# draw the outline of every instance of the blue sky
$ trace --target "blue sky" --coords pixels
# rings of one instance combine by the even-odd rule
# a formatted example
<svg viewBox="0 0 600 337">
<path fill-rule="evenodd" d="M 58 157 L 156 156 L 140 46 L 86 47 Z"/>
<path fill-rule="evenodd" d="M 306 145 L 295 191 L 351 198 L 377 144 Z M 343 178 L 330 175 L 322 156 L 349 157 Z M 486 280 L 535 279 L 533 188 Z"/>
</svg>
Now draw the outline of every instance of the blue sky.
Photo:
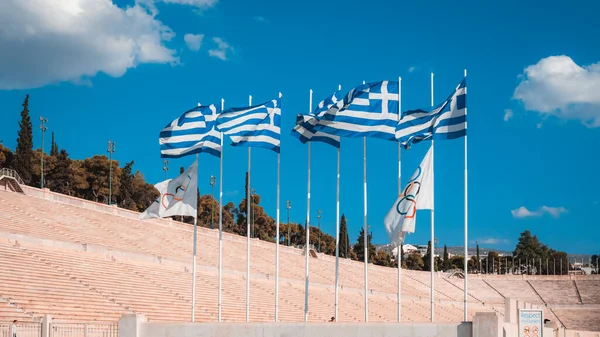
<svg viewBox="0 0 600 337">
<path fill-rule="evenodd" d="M 600 24 L 594 16 L 600 9 L 600 3 L 585 0 L 574 4 L 556 1 L 505 1 L 501 5 L 477 1 L 450 2 L 324 1 L 143 0 L 139 1 L 71 0 L 33 7 L 16 0 L 0 3 L 0 136 L 5 146 L 15 149 L 20 107 L 25 93 L 31 94 L 30 107 L 35 128 L 34 147 L 40 147 L 39 115 L 49 118 L 48 129 L 55 132 L 58 145 L 67 149 L 71 156 L 80 159 L 105 152 L 108 139 L 117 142 L 114 157 L 122 163 L 131 159 L 151 184 L 163 179 L 157 133 L 167 123 L 197 103 L 218 104 L 223 97 L 227 107 L 246 105 L 251 94 L 255 103 L 269 100 L 283 92 L 281 156 L 281 220 L 285 222 L 285 200 L 292 200 L 292 221 L 304 222 L 306 214 L 306 147 L 289 134 L 297 113 L 307 113 L 309 88 L 314 90 L 314 104 L 341 86 L 344 92 L 364 81 L 402 79 L 402 110 L 425 107 L 429 104 L 429 72 L 435 72 L 435 102 L 445 99 L 468 69 L 469 199 L 469 238 L 487 247 L 512 250 L 520 232 L 528 228 L 549 246 L 572 253 L 600 253 L 600 243 L 595 226 L 600 218 L 600 181 L 596 172 L 600 166 L 596 146 L 600 141 L 600 47 L 596 42 Z M 435 164 L 436 236 L 442 244 L 463 245 L 463 141 L 436 141 Z M 395 200 L 397 168 L 396 143 L 374 139 L 368 139 L 368 219 L 376 243 L 388 242 L 381 220 Z M 314 144 L 312 162 L 312 219 L 315 224 L 317 209 L 322 210 L 322 229 L 335 234 L 335 149 L 325 144 Z M 353 241 L 362 225 L 362 139 L 342 139 L 341 210 L 348 218 Z M 268 212 L 275 217 L 276 155 L 272 152 L 257 148 L 252 155 L 252 183 Z M 238 203 L 242 197 L 248 150 L 226 146 L 224 154 L 224 200 Z M 408 179 L 426 152 L 428 145 L 420 144 L 402 154 L 403 182 Z M 210 193 L 209 176 L 218 174 L 218 158 L 202 154 L 200 165 L 200 192 Z M 408 243 L 427 243 L 430 215 L 425 211 L 419 213 L 416 233 L 408 237 Z M 171 160 L 171 176 L 194 159 Z"/>
</svg>

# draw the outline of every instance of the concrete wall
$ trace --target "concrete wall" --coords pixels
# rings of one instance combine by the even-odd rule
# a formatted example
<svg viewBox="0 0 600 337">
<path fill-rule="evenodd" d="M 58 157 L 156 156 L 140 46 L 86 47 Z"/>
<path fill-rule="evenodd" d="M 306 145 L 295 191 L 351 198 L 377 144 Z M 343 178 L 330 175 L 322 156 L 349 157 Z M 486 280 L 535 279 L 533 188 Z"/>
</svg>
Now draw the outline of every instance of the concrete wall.
<svg viewBox="0 0 600 337">
<path fill-rule="evenodd" d="M 194 337 L 198 336 L 207 337 L 275 337 L 281 336 L 290 337 L 329 337 L 333 336 L 352 337 L 462 337 L 472 337 L 472 323 L 425 323 L 421 324 L 373 323 L 245 323 L 149 323 L 140 315 L 131 314 L 123 316 L 119 322 L 119 337 Z"/>
</svg>

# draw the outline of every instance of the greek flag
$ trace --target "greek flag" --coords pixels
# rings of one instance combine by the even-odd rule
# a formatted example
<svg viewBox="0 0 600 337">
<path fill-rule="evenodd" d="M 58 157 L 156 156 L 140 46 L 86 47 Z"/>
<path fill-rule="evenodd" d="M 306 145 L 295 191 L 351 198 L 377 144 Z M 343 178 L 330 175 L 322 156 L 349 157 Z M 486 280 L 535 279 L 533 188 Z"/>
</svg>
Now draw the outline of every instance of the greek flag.
<svg viewBox="0 0 600 337">
<path fill-rule="evenodd" d="M 331 135 L 321 131 L 315 130 L 315 126 L 319 123 L 322 117 L 338 100 L 336 96 L 337 92 L 320 102 L 314 112 L 307 115 L 297 114 L 296 125 L 292 131 L 292 135 L 298 138 L 303 144 L 309 141 L 317 141 L 324 142 L 338 148 L 340 147 L 340 136 Z"/>
<path fill-rule="evenodd" d="M 462 137 L 466 135 L 467 124 L 466 117 L 466 77 L 456 88 L 455 90 L 443 103 L 432 109 L 421 109 L 404 112 L 402 118 L 398 123 L 396 129 L 396 138 L 406 147 L 419 142 L 433 137 L 433 139 L 453 139 Z"/>
<path fill-rule="evenodd" d="M 160 133 L 159 137 L 160 149 L 162 158 L 177 158 L 193 154 L 202 153 L 208 153 L 218 157 L 221 155 L 221 135 L 215 128 L 215 121 L 217 117 L 217 108 L 213 105 L 207 106 L 198 106 L 189 110 L 166 126 Z"/>
<path fill-rule="evenodd" d="M 395 81 L 381 81 L 361 85 L 351 90 L 343 99 L 335 104 L 323 114 L 319 123 L 315 126 L 315 130 L 328 134 L 345 137 L 372 137 L 395 141 L 395 130 L 398 120 L 399 83 Z"/>
<path fill-rule="evenodd" d="M 216 125 L 219 130 L 230 136 L 234 146 L 260 147 L 272 150 L 279 153 L 280 149 L 281 102 L 279 98 L 255 106 L 240 108 L 232 108 L 227 110 L 220 114 L 216 120 Z"/>
</svg>

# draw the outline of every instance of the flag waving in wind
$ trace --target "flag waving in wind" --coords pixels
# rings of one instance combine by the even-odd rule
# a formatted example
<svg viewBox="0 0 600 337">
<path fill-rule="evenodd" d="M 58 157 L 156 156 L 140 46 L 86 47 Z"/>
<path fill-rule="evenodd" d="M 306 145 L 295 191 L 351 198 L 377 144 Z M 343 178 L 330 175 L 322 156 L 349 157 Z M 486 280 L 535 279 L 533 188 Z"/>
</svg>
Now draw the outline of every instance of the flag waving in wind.
<svg viewBox="0 0 600 337">
<path fill-rule="evenodd" d="M 381 81 L 361 85 L 351 90 L 344 98 L 333 105 L 323 114 L 319 123 L 315 126 L 315 130 L 323 132 L 327 134 L 345 137 L 371 137 L 389 140 L 395 140 L 395 129 L 398 122 L 399 92 L 399 81 Z"/>
<path fill-rule="evenodd" d="M 338 102 L 338 98 L 336 96 L 337 92 L 320 102 L 314 112 L 307 115 L 298 114 L 297 116 L 296 125 L 292 131 L 292 135 L 298 138 L 303 143 L 310 141 L 317 141 L 324 142 L 338 148 L 340 147 L 340 137 L 316 130 L 315 127 L 320 121 L 323 116 L 332 106 Z"/>
<path fill-rule="evenodd" d="M 402 193 L 397 199 L 385 218 L 384 223 L 391 244 L 395 247 L 403 244 L 405 233 L 414 233 L 415 229 L 417 210 L 429 209 L 433 209 L 433 183 L 432 154 L 432 149 L 430 148 L 425 157 L 405 187 Z"/>
<path fill-rule="evenodd" d="M 455 90 L 443 103 L 432 109 L 420 109 L 404 112 L 402 118 L 398 123 L 396 129 L 396 138 L 406 147 L 419 142 L 433 137 L 435 139 L 453 139 L 463 137 L 466 135 L 467 124 L 466 119 L 466 78 L 455 88 Z"/>
<path fill-rule="evenodd" d="M 230 136 L 234 146 L 260 147 L 269 149 L 279 153 L 280 149 L 281 104 L 281 99 L 279 98 L 255 106 L 240 108 L 232 108 L 227 110 L 220 114 L 216 120 L 217 129 Z"/>
<path fill-rule="evenodd" d="M 161 158 L 177 158 L 192 154 L 202 153 L 206 152 L 218 157 L 221 155 L 221 135 L 215 128 L 215 122 L 217 115 L 217 108 L 213 105 L 207 106 L 199 106 L 189 110 L 181 116 L 170 123 L 161 131 L 159 140 L 161 153 Z"/>
<path fill-rule="evenodd" d="M 154 186 L 160 193 L 159 197 L 150 205 L 146 211 L 140 214 L 139 218 L 143 219 L 159 217 L 165 217 L 177 215 L 197 216 L 197 179 L 198 163 L 196 160 L 189 168 L 176 178 L 163 181 Z"/>
</svg>

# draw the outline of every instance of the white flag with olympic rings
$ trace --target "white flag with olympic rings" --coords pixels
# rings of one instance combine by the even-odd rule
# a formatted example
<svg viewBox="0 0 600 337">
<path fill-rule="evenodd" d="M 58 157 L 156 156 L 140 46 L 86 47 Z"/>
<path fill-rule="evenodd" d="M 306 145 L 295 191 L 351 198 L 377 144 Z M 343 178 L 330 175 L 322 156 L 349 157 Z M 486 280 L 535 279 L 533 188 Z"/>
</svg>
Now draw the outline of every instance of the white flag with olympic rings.
<svg viewBox="0 0 600 337">
<path fill-rule="evenodd" d="M 403 190 L 401 194 L 396 200 L 384 219 L 384 223 L 391 245 L 396 247 L 402 244 L 406 233 L 414 233 L 415 229 L 417 210 L 433 209 L 433 179 L 432 148 L 430 148 L 419 166 Z"/>
</svg>

